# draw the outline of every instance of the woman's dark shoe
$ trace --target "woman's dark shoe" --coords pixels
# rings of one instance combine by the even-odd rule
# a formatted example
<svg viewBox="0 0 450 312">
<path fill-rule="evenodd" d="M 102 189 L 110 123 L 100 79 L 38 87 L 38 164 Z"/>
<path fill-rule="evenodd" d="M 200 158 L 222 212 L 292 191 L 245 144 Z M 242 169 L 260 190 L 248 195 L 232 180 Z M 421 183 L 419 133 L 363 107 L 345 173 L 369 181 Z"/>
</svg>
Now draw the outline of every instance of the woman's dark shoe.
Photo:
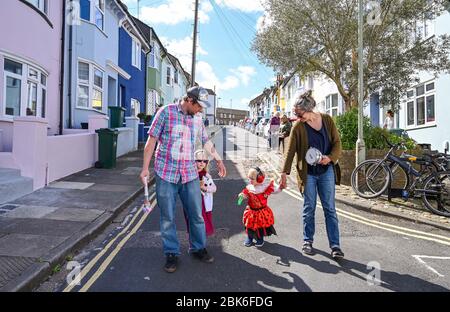
<svg viewBox="0 0 450 312">
<path fill-rule="evenodd" d="M 178 262 L 178 258 L 176 254 L 167 254 L 166 259 L 166 263 L 164 267 L 164 270 L 169 273 L 172 273 L 176 271 Z"/>
<path fill-rule="evenodd" d="M 307 255 L 314 255 L 314 250 L 311 242 L 304 242 L 303 246 L 302 247 L 302 252 Z"/>
<path fill-rule="evenodd" d="M 214 257 L 209 254 L 208 253 L 206 249 L 207 248 L 205 248 L 195 252 L 192 252 L 193 257 L 201 261 L 206 263 L 210 263 L 214 262 Z"/>
<path fill-rule="evenodd" d="M 338 247 L 333 247 L 332 250 L 331 255 L 333 259 L 337 260 L 342 259 L 344 258 L 344 254 L 340 248 Z"/>
</svg>

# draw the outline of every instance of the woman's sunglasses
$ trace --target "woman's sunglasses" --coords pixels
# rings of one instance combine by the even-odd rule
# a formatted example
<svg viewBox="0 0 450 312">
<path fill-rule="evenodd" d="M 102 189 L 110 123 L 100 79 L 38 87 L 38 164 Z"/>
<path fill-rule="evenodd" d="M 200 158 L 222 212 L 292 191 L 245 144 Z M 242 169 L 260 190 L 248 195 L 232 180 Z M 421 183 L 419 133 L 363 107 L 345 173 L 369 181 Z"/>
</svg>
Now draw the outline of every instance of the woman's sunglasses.
<svg viewBox="0 0 450 312">
<path fill-rule="evenodd" d="M 194 160 L 198 163 L 203 163 L 208 164 L 209 161 L 207 160 Z"/>
</svg>

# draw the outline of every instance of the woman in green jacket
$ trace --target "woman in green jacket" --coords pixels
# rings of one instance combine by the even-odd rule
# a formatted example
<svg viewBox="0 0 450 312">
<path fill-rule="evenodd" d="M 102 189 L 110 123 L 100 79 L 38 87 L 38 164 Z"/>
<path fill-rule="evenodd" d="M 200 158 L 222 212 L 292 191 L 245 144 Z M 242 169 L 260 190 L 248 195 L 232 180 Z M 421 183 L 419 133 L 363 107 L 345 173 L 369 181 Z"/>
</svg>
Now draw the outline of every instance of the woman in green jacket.
<svg viewBox="0 0 450 312">
<path fill-rule="evenodd" d="M 299 188 L 304 197 L 303 214 L 303 235 L 304 241 L 302 249 L 303 253 L 309 255 L 314 254 L 313 241 L 315 230 L 315 213 L 318 194 L 324 210 L 327 234 L 332 258 L 337 259 L 343 258 L 344 254 L 340 247 L 340 239 L 338 221 L 335 205 L 335 185 L 340 183 L 340 173 L 338 160 L 341 155 L 341 143 L 339 133 L 330 115 L 314 112 L 316 103 L 311 95 L 312 91 L 308 91 L 297 100 L 295 107 L 295 113 L 299 119 L 292 129 L 287 153 L 280 182 L 281 188 L 286 188 L 286 176 L 290 174 L 294 156 L 297 156 L 296 168 Z M 307 151 L 311 149 L 318 155 L 316 163 L 308 164 L 306 160 Z"/>
</svg>

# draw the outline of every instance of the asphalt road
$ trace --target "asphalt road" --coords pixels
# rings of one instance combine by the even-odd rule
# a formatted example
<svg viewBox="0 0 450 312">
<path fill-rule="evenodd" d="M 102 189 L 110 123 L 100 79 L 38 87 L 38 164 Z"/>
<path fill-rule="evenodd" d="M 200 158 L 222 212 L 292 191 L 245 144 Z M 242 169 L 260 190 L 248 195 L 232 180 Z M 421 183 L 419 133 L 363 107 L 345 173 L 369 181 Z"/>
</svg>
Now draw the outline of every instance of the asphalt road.
<svg viewBox="0 0 450 312">
<path fill-rule="evenodd" d="M 300 252 L 302 240 L 301 199 L 293 184 L 288 191 L 270 197 L 269 204 L 275 215 L 275 225 L 278 235 L 267 238 L 263 248 L 243 246 L 245 235 L 241 220 L 244 207 L 236 205 L 236 196 L 245 187 L 244 175 L 249 166 L 257 164 L 270 173 L 270 164 L 259 164 L 255 155 L 266 148 L 266 141 L 238 128 L 231 127 L 215 137 L 216 148 L 221 152 L 225 151 L 226 164 L 229 174 L 228 178 L 215 180 L 218 190 L 214 198 L 213 218 L 216 229 L 216 235 L 208 239 L 208 249 L 215 258 L 213 265 L 199 262 L 188 255 L 188 243 L 186 229 L 180 203 L 177 216 L 177 228 L 182 248 L 178 270 L 170 275 L 163 270 L 164 260 L 159 230 L 159 211 L 157 207 L 147 216 L 139 210 L 143 198 L 137 200 L 99 237 L 71 260 L 76 261 L 56 274 L 40 287 L 38 291 L 97 291 L 228 292 L 257 292 L 280 291 L 294 292 L 341 291 L 349 292 L 360 291 L 379 292 L 392 291 L 409 292 L 450 291 L 450 238 L 447 232 L 430 227 L 388 217 L 374 215 L 356 210 L 348 206 L 338 205 L 342 249 L 346 258 L 337 263 L 330 256 L 322 208 L 317 206 L 315 243 L 316 255 L 307 257 Z M 67 286 L 67 276 L 73 277 L 74 263 L 81 265 L 82 279 L 80 285 Z"/>
</svg>

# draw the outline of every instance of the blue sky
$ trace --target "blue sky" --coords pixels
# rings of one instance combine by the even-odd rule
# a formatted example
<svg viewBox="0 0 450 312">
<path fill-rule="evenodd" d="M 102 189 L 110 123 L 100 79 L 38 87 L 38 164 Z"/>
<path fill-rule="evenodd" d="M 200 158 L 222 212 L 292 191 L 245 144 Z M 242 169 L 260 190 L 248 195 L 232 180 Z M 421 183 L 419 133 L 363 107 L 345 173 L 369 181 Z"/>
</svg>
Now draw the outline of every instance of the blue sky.
<svg viewBox="0 0 450 312">
<path fill-rule="evenodd" d="M 270 86 L 273 82 L 275 75 L 272 70 L 260 64 L 255 54 L 250 51 L 251 43 L 263 18 L 264 12 L 259 0 L 200 0 L 199 23 L 198 27 L 199 35 L 197 54 L 196 80 L 200 85 L 212 89 L 216 86 L 217 93 L 220 98 L 218 106 L 239 109 L 248 109 L 247 105 L 249 100 L 261 93 L 264 88 Z M 140 19 L 153 27 L 169 52 L 178 57 L 185 70 L 191 71 L 192 40 L 194 13 L 194 0 L 140 0 Z M 137 0 L 125 0 L 131 13 L 137 17 Z"/>
</svg>

